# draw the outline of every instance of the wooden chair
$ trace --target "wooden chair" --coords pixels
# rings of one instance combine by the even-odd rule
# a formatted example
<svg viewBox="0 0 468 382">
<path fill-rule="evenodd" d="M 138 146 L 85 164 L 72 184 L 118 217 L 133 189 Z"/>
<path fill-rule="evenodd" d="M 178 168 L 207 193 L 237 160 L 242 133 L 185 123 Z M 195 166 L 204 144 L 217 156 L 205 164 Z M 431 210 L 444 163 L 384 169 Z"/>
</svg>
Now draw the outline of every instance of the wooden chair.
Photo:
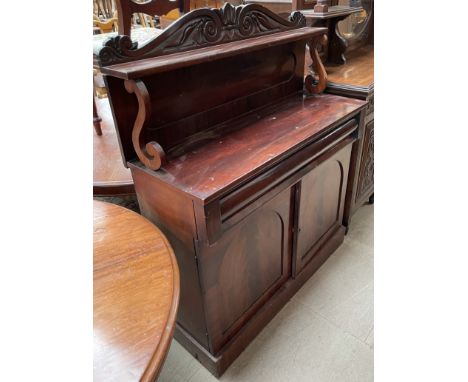
<svg viewBox="0 0 468 382">
<path fill-rule="evenodd" d="M 137 16 L 140 21 L 140 24 L 142 27 L 149 28 L 147 27 L 154 28 L 156 27 L 154 20 L 154 19 L 152 16 L 141 13 L 140 12 Z"/>
<path fill-rule="evenodd" d="M 200 8 L 221 8 L 225 2 L 224 0 L 190 0 L 190 10 L 192 10 Z M 232 5 L 232 1 L 228 1 L 231 3 Z"/>
<path fill-rule="evenodd" d="M 109 19 L 113 17 L 116 9 L 115 4 L 115 0 L 93 0 L 93 13 L 99 17 L 100 16 L 104 19 Z"/>
<path fill-rule="evenodd" d="M 99 20 L 97 16 L 94 16 L 94 21 L 101 29 L 101 35 L 94 36 L 95 44 L 93 49 L 95 54 L 99 50 L 106 39 L 112 35 L 107 36 L 106 33 L 113 32 L 112 25 L 116 31 L 115 34 L 122 35 L 128 35 L 141 46 L 159 35 L 161 29 L 156 29 L 153 19 L 155 15 L 161 16 L 161 26 L 166 27 L 180 16 L 181 11 L 190 9 L 190 0 L 150 0 L 144 3 L 137 3 L 132 0 L 116 0 L 113 4 L 114 9 L 113 18 L 104 23 Z M 96 95 L 100 98 L 105 97 L 107 93 L 105 87 L 101 85 L 102 81 L 100 78 L 99 67 L 95 63 L 95 89 Z M 94 0 L 94 11 L 100 14 L 104 14 L 109 11 L 110 5 L 103 0 Z M 132 30 L 132 20 L 135 16 L 139 18 L 142 28 Z M 220 1 L 218 0 L 208 0 L 211 1 Z"/>
<path fill-rule="evenodd" d="M 167 27 L 173 22 L 179 18 L 180 18 L 181 14 L 179 10 L 180 9 L 174 9 L 167 14 L 162 16 L 160 16 L 160 25 L 161 29 L 165 29 Z"/>
<path fill-rule="evenodd" d="M 137 3 L 131 0 L 116 0 L 116 7 L 118 14 L 118 34 L 131 36 L 131 22 L 133 14 L 146 14 L 152 16 L 163 16 L 175 9 L 179 9 L 181 13 L 190 11 L 190 0 L 150 0 L 143 3 Z"/>
<path fill-rule="evenodd" d="M 97 17 L 94 13 L 93 18 L 93 24 L 98 27 L 103 34 L 106 33 L 110 33 L 116 30 L 117 30 L 118 20 L 116 13 L 115 11 L 113 15 L 113 16 L 105 21 L 101 21 L 98 16 Z"/>
</svg>

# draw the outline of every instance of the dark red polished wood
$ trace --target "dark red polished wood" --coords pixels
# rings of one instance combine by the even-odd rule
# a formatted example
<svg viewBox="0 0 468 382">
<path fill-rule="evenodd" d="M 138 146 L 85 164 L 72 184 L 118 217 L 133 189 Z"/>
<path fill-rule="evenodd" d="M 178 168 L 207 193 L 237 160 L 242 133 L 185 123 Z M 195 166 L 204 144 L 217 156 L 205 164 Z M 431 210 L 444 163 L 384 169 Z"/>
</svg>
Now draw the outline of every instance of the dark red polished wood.
<svg viewBox="0 0 468 382">
<path fill-rule="evenodd" d="M 229 121 L 230 134 L 226 134 L 226 124 L 218 126 L 206 135 L 201 135 L 172 154 L 163 171 L 154 173 L 155 177 L 199 200 L 206 203 L 235 188 L 247 178 L 262 172 L 264 168 L 271 166 L 284 160 L 300 141 L 303 146 L 311 143 L 334 129 L 343 119 L 347 118 L 362 107 L 362 102 L 349 99 L 345 103 L 341 97 L 323 95 L 304 99 L 301 94 L 284 99 L 273 106 L 258 110 L 235 120 Z"/>
<path fill-rule="evenodd" d="M 345 53 L 349 44 L 344 37 L 339 33 L 338 23 L 354 13 L 362 12 L 362 7 L 337 6 L 333 6 L 326 9 L 328 10 L 323 12 L 318 12 L 314 10 L 304 10 L 303 13 L 308 21 L 309 25 L 319 27 L 326 27 L 329 31 L 328 36 L 329 42 L 326 50 L 325 61 L 326 64 L 330 64 L 341 65 L 346 63 Z"/>
<path fill-rule="evenodd" d="M 173 251 L 167 240 L 156 227 L 137 213 L 116 205 L 95 200 L 93 204 L 94 215 L 93 298 L 94 366 L 93 381 L 127 381 L 152 382 L 157 378 L 169 349 L 174 329 L 179 298 L 179 271 Z"/>
<path fill-rule="evenodd" d="M 175 338 L 215 375 L 220 376 L 248 344 L 308 278 L 343 241 L 345 228 L 342 223 L 349 171 L 353 167 L 358 136 L 366 105 L 364 101 L 319 93 L 326 84 L 326 74 L 316 51 L 326 31 L 322 28 L 306 28 L 303 16 L 295 12 L 286 20 L 257 5 L 234 7 L 226 4 L 222 10 L 198 10 L 184 15 L 143 50 L 118 50 L 120 42 L 116 40 L 100 53 L 101 62 L 108 62 L 103 69 L 123 155 L 131 171 L 142 214 L 160 227 L 171 243 L 179 263 L 181 278 L 181 298 Z M 306 44 L 312 52 L 317 75 L 304 75 Z M 193 25 L 201 26 L 194 33 Z"/>
</svg>

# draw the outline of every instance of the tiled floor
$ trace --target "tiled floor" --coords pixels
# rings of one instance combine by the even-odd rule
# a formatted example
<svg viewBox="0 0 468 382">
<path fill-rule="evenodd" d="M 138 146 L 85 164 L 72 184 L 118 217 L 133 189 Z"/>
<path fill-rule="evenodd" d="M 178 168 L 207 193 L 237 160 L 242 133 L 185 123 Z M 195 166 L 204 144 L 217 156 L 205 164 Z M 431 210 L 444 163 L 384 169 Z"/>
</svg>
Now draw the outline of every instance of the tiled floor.
<svg viewBox="0 0 468 382">
<path fill-rule="evenodd" d="M 224 381 L 306 382 L 364 382 L 373 380 L 373 212 L 373 206 L 365 205 L 354 214 L 349 232 L 341 246 L 312 277 L 238 358 L 219 380 Z M 159 379 L 164 382 L 208 382 L 217 380 L 174 340 Z"/>
</svg>

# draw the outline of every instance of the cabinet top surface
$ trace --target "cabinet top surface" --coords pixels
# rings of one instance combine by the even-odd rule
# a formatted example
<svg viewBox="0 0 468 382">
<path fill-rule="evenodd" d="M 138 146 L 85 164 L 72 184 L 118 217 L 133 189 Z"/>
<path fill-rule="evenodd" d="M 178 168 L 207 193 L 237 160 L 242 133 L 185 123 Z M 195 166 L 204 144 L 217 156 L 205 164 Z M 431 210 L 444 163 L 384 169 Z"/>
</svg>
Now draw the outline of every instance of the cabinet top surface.
<svg viewBox="0 0 468 382">
<path fill-rule="evenodd" d="M 374 52 L 373 45 L 368 45 L 355 50 L 349 53 L 346 64 L 338 66 L 327 66 L 328 79 L 329 83 L 343 84 L 347 85 L 370 88 L 374 82 Z"/>
<path fill-rule="evenodd" d="M 179 299 L 179 272 L 173 251 L 163 234 L 152 224 L 137 213 L 116 205 L 98 201 L 94 201 L 93 300 L 94 366 L 94 381 L 143 381 L 154 380 L 161 366 L 171 341 Z"/>
<path fill-rule="evenodd" d="M 196 140 L 170 153 L 168 163 L 156 172 L 146 169 L 162 181 L 195 198 L 207 202 L 228 192 L 245 181 L 252 178 L 264 169 L 277 163 L 303 146 L 310 143 L 326 134 L 346 119 L 364 107 L 366 102 L 360 100 L 330 95 L 319 95 L 303 99 L 303 95 L 295 95 L 273 105 L 256 111 L 229 123 L 232 128 L 228 134 L 222 135 L 218 133 L 224 125 L 204 135 L 198 136 Z"/>
</svg>

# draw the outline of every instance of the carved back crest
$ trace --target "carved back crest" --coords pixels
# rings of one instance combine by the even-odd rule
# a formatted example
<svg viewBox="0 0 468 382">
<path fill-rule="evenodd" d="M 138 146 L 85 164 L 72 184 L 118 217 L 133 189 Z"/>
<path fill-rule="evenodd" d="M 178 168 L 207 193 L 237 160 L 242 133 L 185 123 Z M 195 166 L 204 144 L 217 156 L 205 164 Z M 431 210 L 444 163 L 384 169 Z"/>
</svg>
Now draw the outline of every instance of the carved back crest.
<svg viewBox="0 0 468 382">
<path fill-rule="evenodd" d="M 140 48 L 136 43 L 131 41 L 130 37 L 125 35 L 118 35 L 106 41 L 98 54 L 100 64 L 104 66 L 179 52 L 225 43 L 298 28 L 305 27 L 305 18 L 302 13 L 295 11 L 286 20 L 267 9 L 257 4 L 251 4 L 236 6 L 226 3 L 221 9 L 213 9 L 205 8 L 197 9 L 186 14 L 174 22 L 157 37 Z"/>
</svg>

